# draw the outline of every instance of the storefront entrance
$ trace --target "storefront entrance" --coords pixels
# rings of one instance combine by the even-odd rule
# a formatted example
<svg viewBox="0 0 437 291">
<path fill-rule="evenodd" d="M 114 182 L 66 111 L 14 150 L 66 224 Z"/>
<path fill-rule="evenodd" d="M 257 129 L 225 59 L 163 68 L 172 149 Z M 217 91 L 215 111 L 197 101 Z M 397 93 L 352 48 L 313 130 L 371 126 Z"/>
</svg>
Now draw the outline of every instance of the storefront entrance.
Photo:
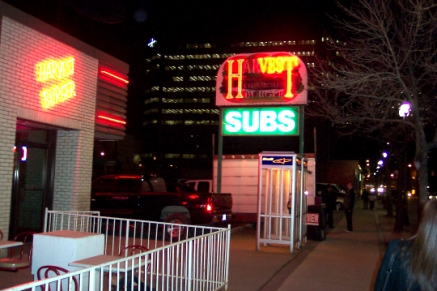
<svg viewBox="0 0 437 291">
<path fill-rule="evenodd" d="M 54 158 L 56 134 L 56 130 L 36 124 L 31 124 L 24 122 L 18 122 L 17 126 L 14 163 L 11 212 L 10 237 L 20 232 L 29 230 L 36 231 L 41 231 L 42 227 L 45 207 L 51 208 L 53 201 L 53 177 L 52 173 Z"/>
</svg>

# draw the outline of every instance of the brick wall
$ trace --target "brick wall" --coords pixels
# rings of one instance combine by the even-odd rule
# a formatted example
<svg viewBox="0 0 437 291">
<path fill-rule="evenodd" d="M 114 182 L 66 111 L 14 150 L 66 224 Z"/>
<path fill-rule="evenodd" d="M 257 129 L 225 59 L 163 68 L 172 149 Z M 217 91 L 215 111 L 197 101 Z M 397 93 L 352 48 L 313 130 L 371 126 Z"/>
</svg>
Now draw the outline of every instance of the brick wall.
<svg viewBox="0 0 437 291">
<path fill-rule="evenodd" d="M 3 15 L 1 19 L 0 50 L 0 112 L 0 187 L 0 228 L 5 232 L 6 238 L 9 224 L 13 168 L 13 148 L 15 141 L 16 119 L 23 119 L 48 124 L 59 128 L 56 149 L 56 161 L 54 179 L 54 209 L 89 210 L 90 187 L 92 172 L 92 156 L 94 131 L 98 60 L 82 52 L 7 17 Z M 74 74 L 71 78 L 75 84 L 75 96 L 48 109 L 42 109 L 39 94 L 43 88 L 56 85 L 57 80 L 53 80 L 43 83 L 36 80 L 35 66 L 39 62 L 50 59 L 62 59 L 68 57 L 74 57 Z"/>
</svg>

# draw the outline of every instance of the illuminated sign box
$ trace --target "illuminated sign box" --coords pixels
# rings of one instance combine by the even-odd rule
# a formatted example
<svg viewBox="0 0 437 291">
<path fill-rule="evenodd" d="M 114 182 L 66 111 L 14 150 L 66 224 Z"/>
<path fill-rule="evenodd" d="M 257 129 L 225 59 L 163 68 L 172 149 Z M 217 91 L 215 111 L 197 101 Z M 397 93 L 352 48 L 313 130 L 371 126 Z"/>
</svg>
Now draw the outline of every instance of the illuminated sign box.
<svg viewBox="0 0 437 291">
<path fill-rule="evenodd" d="M 230 57 L 220 67 L 217 75 L 216 92 L 216 105 L 220 107 L 223 106 L 266 105 L 302 105 L 307 103 L 307 72 L 304 64 L 300 58 L 288 52 L 275 52 L 271 53 L 240 54 Z"/>
<path fill-rule="evenodd" d="M 223 136 L 234 136 L 285 135 L 299 135 L 298 116 L 298 107 L 288 106 L 282 106 L 280 107 L 255 107 L 233 108 L 223 108 L 222 113 L 222 119 L 221 132 Z"/>
</svg>

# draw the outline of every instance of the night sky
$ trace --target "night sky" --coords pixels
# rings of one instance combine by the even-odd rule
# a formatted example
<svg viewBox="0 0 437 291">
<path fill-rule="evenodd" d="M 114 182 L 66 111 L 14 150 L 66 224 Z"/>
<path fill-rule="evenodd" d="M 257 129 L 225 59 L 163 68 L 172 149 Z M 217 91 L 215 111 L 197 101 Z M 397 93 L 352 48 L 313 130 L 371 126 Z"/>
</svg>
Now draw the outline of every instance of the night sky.
<svg viewBox="0 0 437 291">
<path fill-rule="evenodd" d="M 174 40 L 195 42 L 200 41 L 220 42 L 220 40 L 243 41 L 307 39 L 322 35 L 330 25 L 331 22 L 327 16 L 335 14 L 336 6 L 332 0 L 273 0 L 269 1 L 253 0 L 240 0 L 236 1 L 224 0 L 186 0 L 182 1 L 172 0 L 131 0 L 125 1 L 111 0 L 5 0 L 5 2 L 50 24 L 83 41 L 124 61 L 130 63 L 137 52 L 141 52 L 147 45 L 149 39 L 153 37 L 159 41 L 170 42 Z"/>
<path fill-rule="evenodd" d="M 332 20 L 328 17 L 339 13 L 334 0 L 272 0 L 268 1 L 254 0 L 183 0 L 124 0 L 3 0 L 7 3 L 50 24 L 71 35 L 130 64 L 143 55 L 151 37 L 163 42 L 181 41 L 196 42 L 245 41 L 285 40 L 318 38 L 333 31 Z M 351 143 L 350 136 L 339 139 L 333 138 L 334 144 L 328 148 L 331 158 L 340 158 L 347 153 L 353 156 L 360 156 L 369 150 L 366 142 L 358 141 L 353 148 L 343 148 Z"/>
</svg>

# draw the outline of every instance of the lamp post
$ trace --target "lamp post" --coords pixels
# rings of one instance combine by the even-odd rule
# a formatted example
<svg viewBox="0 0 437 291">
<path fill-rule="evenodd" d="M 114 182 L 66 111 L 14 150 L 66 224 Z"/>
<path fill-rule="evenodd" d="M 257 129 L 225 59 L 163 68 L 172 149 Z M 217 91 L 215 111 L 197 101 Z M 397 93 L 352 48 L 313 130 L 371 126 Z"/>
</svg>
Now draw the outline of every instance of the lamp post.
<svg viewBox="0 0 437 291">
<path fill-rule="evenodd" d="M 396 201 L 396 209 L 401 209 L 404 211 L 404 215 L 401 217 L 397 217 L 396 221 L 400 224 L 403 223 L 401 224 L 409 225 L 409 221 L 407 207 L 406 188 L 407 188 L 406 184 L 407 176 L 407 171 L 406 167 L 407 163 L 407 158 L 406 149 L 405 147 L 404 153 L 403 176 L 403 191 L 402 195 L 398 195 L 398 199 Z M 405 101 L 406 102 L 403 102 L 399 108 L 399 116 L 405 120 L 409 115 L 410 117 L 411 108 L 411 104 Z M 399 226 L 397 224 L 396 228 L 399 229 Z M 398 214 L 399 210 L 398 212 L 397 210 L 397 216 Z"/>
</svg>

